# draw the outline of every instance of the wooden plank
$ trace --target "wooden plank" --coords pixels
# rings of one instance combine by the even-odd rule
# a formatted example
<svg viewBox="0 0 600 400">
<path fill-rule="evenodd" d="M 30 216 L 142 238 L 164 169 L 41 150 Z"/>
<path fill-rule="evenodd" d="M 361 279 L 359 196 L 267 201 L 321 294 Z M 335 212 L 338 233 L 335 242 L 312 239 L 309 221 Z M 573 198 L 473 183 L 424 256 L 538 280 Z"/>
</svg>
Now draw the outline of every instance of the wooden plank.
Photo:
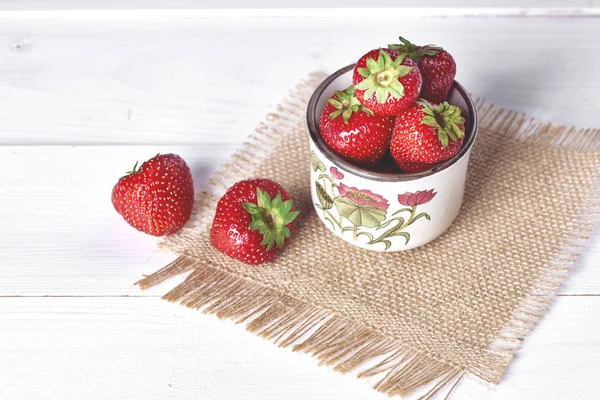
<svg viewBox="0 0 600 400">
<path fill-rule="evenodd" d="M 112 187 L 124 172 L 130 170 L 136 160 L 145 160 L 160 152 L 164 153 L 173 152 L 180 154 L 188 161 L 196 183 L 196 191 L 206 188 L 208 177 L 234 149 L 226 146 L 187 146 L 183 147 L 161 146 L 129 147 L 125 146 L 87 147 L 24 146 L 20 147 L 0 147 L 0 170 L 5 171 L 0 177 L 0 218 L 3 228 L 0 235 L 0 295 L 105 295 L 142 294 L 132 283 L 170 261 L 174 256 L 157 251 L 157 239 L 139 232 L 128 226 L 114 210 L 110 199 Z M 154 293 L 164 292 L 164 288 Z"/>
<path fill-rule="evenodd" d="M 154 271 L 173 257 L 155 250 L 155 239 L 136 232 L 120 220 L 109 203 L 110 190 L 117 178 L 137 160 L 168 151 L 179 153 L 191 164 L 198 190 L 205 187 L 207 178 L 299 78 L 314 70 L 330 72 L 351 61 L 356 50 L 390 42 L 402 25 L 403 34 L 419 42 L 438 41 L 453 51 L 459 63 L 459 80 L 475 93 L 504 106 L 527 111 L 543 119 L 584 126 L 597 126 L 599 78 L 592 67 L 599 64 L 598 24 L 591 18 L 498 19 L 476 18 L 420 19 L 425 15 L 581 16 L 594 17 L 597 11 L 528 9 L 524 7 L 560 6 L 552 0 L 502 3 L 519 9 L 441 9 L 427 13 L 422 9 L 381 9 L 366 18 L 364 10 L 291 9 L 257 10 L 148 10 L 144 12 L 95 12 L 79 1 L 80 13 L 59 10 L 76 6 L 72 0 L 52 2 L 57 12 L 0 12 L 0 144 L 17 145 L 0 147 L 0 323 L 0 395 L 2 399 L 94 398 L 159 399 L 384 399 L 365 383 L 316 366 L 312 358 L 276 348 L 233 325 L 150 297 L 109 297 L 105 296 L 160 296 L 166 287 L 143 293 L 131 285 L 140 275 Z M 596 398 L 594 384 L 600 371 L 598 333 L 600 305 L 600 227 L 561 292 L 566 296 L 558 298 L 547 317 L 528 340 L 500 386 L 494 387 L 465 379 L 455 388 L 453 399 L 535 399 Z M 0 0 L 0 9 L 39 9 L 39 0 Z M 574 43 L 586 49 L 586 63 L 563 53 Z M 598 6 L 598 0 L 568 2 L 570 7 Z M 207 61 L 207 54 L 225 62 L 217 68 Z M 103 7 L 127 6 L 125 2 L 105 1 Z M 146 146 L 110 146 L 106 144 L 151 144 Z M 19 146 L 29 144 L 47 144 L 60 146 Z M 204 2 L 225 8 L 222 2 Z M 476 5 L 497 5 L 490 0 Z M 26 297 L 51 295 L 63 298 Z M 306 7 L 320 6 L 308 0 Z M 360 16 L 360 31 L 354 29 Z"/>
<path fill-rule="evenodd" d="M 156 250 L 156 239 L 138 232 L 126 224 L 114 210 L 110 201 L 112 187 L 123 173 L 131 168 L 136 160 L 144 160 L 158 153 L 175 152 L 185 158 L 192 169 L 197 191 L 206 188 L 208 176 L 234 151 L 234 146 L 212 145 L 177 146 L 156 145 L 152 146 L 16 146 L 0 147 L 0 196 L 0 218 L 3 228 L 0 235 L 0 295 L 142 295 L 139 289 L 131 285 L 143 275 L 153 272 L 168 263 L 174 256 Z M 600 294 L 600 236 L 597 232 L 578 260 L 566 285 L 562 290 L 562 294 Z M 164 294 L 166 286 L 143 293 L 155 295 Z"/>
<path fill-rule="evenodd" d="M 18 20 L 29 19 L 41 20 L 58 19 L 65 21 L 78 21 L 84 19 L 111 21 L 140 21 L 173 19 L 191 19 L 204 20 L 221 19 L 230 20 L 249 19 L 255 20 L 276 19 L 301 20 L 312 19 L 324 20 L 347 19 L 363 20 L 375 18 L 379 20 L 389 19 L 442 18 L 455 17 L 480 18 L 516 18 L 520 19 L 541 18 L 568 18 L 577 19 L 588 18 L 592 19 L 600 17 L 600 10 L 591 3 L 583 7 L 565 7 L 561 6 L 543 7 L 521 7 L 517 5 L 510 7 L 453 7 L 438 0 L 434 0 L 436 6 L 428 7 L 382 7 L 370 6 L 346 8 L 320 7 L 306 8 L 302 7 L 258 8 L 253 7 L 245 8 L 161 8 L 139 9 L 131 8 L 123 9 L 116 7 L 111 8 L 53 9 L 55 8 L 30 10 L 16 9 L 0 10 L 1 17 Z"/>
<path fill-rule="evenodd" d="M 599 107 L 600 79 L 594 68 L 600 64 L 600 26 L 595 19 L 575 19 L 439 18 L 425 21 L 419 18 L 371 17 L 360 21 L 361 30 L 354 29 L 358 19 L 263 19 L 258 25 L 254 19 L 229 20 L 180 17 L 139 20 L 82 19 L 76 20 L 51 19 L 0 18 L 0 144 L 70 144 L 239 143 L 299 80 L 313 71 L 331 72 L 354 61 L 367 49 L 394 41 L 399 32 L 419 43 L 437 42 L 452 51 L 458 63 L 458 79 L 474 94 L 502 106 L 528 112 L 542 119 L 570 125 L 597 127 L 596 111 Z M 563 49 L 572 47 L 574 43 L 586 50 L 586 62 L 565 55 Z"/>
<path fill-rule="evenodd" d="M 166 399 L 241 400 L 254 399 L 279 400 L 286 398 L 301 400 L 383 400 L 388 398 L 371 390 L 368 382 L 337 374 L 326 367 L 317 367 L 314 358 L 280 349 L 232 324 L 153 298 L 0 298 L 0 392 L 4 400 L 41 399 L 127 399 L 162 400 Z M 473 379 L 463 379 L 454 391 L 452 399 L 514 399 L 525 400 L 593 399 L 596 395 L 595 380 L 598 376 L 600 342 L 595 339 L 600 328 L 600 297 L 564 297 L 558 299 L 551 312 L 526 342 L 500 386 L 490 386 Z"/>
<path fill-rule="evenodd" d="M 255 0 L 251 2 L 240 0 L 204 0 L 200 2 L 192 0 L 56 0 L 50 2 L 41 0 L 0 0 L 0 10 L 95 10 L 99 9 L 108 10 L 115 10 L 134 9 L 138 10 L 153 9 L 223 9 L 227 10 L 238 9 L 278 9 L 295 8 L 299 9 L 314 8 L 318 9 L 329 8 L 389 8 L 393 7 L 410 8 L 421 5 L 409 2 L 399 2 L 395 0 L 377 0 L 366 3 L 358 0 L 330 0 L 326 2 L 315 0 L 291 1 L 283 2 L 275 0 Z M 558 0 L 529 0 L 525 1 L 511 0 L 506 1 L 494 0 L 463 0 L 455 1 L 450 4 L 442 0 L 431 0 L 426 3 L 426 8 L 439 7 L 466 8 L 502 8 L 517 7 L 521 8 L 542 7 L 579 7 L 584 8 L 593 7 L 593 4 L 585 0 L 571 0 L 566 2 Z"/>
<path fill-rule="evenodd" d="M 254 399 L 278 400 L 286 394 L 295 399 L 325 399 L 359 396 L 366 399 L 373 395 L 370 387 L 349 377 L 343 377 L 325 368 L 318 368 L 310 357 L 292 355 L 230 323 L 225 323 L 155 298 L 46 298 L 12 299 L 0 298 L 0 392 L 3 400 L 44 399 L 127 399 L 131 400 Z"/>
</svg>

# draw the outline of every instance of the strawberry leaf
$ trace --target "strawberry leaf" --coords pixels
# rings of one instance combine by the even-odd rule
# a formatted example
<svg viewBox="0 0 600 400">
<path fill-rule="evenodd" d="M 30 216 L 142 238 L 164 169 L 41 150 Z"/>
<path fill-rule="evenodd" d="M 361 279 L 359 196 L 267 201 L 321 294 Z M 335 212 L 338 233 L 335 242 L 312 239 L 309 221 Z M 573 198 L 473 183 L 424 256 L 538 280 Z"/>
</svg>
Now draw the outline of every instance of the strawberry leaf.
<svg viewBox="0 0 600 400">
<path fill-rule="evenodd" d="M 365 99 L 371 98 L 374 95 L 376 91 L 376 87 L 370 87 L 365 91 L 364 96 Z"/>
<path fill-rule="evenodd" d="M 256 204 L 248 202 L 247 202 L 243 204 L 243 208 L 251 214 L 256 213 L 259 211 L 260 207 Z"/>
<path fill-rule="evenodd" d="M 284 242 L 285 238 L 283 234 L 276 236 L 275 239 L 277 245 L 280 249 L 283 248 L 284 244 Z"/>
<path fill-rule="evenodd" d="M 421 109 L 425 115 L 421 120 L 421 124 L 427 125 L 432 127 L 437 128 L 437 136 L 443 148 L 447 147 L 451 139 L 454 143 L 464 136 L 464 131 L 458 126 L 465 123 L 465 119 L 461 116 L 461 112 L 458 107 L 451 105 L 447 102 L 443 102 L 441 105 L 436 106 L 424 100 L 420 100 L 417 102 L 421 107 Z"/>
<path fill-rule="evenodd" d="M 332 98 L 328 100 L 329 104 L 330 104 L 335 107 L 335 108 L 339 110 L 339 109 L 343 108 L 343 104 L 340 102 Z"/>
<path fill-rule="evenodd" d="M 388 47 L 399 51 L 404 54 L 418 63 L 425 56 L 434 56 L 443 50 L 442 48 L 434 45 L 419 46 L 412 43 L 404 38 L 400 36 L 399 39 L 402 44 L 389 44 Z"/>
<path fill-rule="evenodd" d="M 345 123 L 348 123 L 348 121 L 352 114 L 352 110 L 350 109 L 346 109 L 342 114 L 343 119 Z"/>
<path fill-rule="evenodd" d="M 281 208 L 282 206 L 282 199 L 281 194 L 279 191 L 273 200 L 272 199 L 271 206 L 274 208 Z"/>
<path fill-rule="evenodd" d="M 451 128 L 452 132 L 453 131 L 457 138 L 463 137 L 464 133 L 457 125 L 453 123 L 450 128 Z"/>
<path fill-rule="evenodd" d="M 263 235 L 261 245 L 266 247 L 267 250 L 271 250 L 276 244 L 281 250 L 285 243 L 285 239 L 289 237 L 291 233 L 289 228 L 286 226 L 296 219 L 300 211 L 291 211 L 293 205 L 292 200 L 283 201 L 280 191 L 273 199 L 263 190 L 257 187 L 257 203 L 245 202 L 242 207 L 251 215 L 251 221 L 247 227 L 251 230 L 255 230 Z"/>
<path fill-rule="evenodd" d="M 355 85 L 356 89 L 363 90 L 363 99 L 369 99 L 374 96 L 379 104 L 383 104 L 391 97 L 398 99 L 404 97 L 404 86 L 400 83 L 399 79 L 408 74 L 414 69 L 414 66 L 401 65 L 404 60 L 404 55 L 400 55 L 394 59 L 388 52 L 383 49 L 379 49 L 379 54 L 376 62 L 371 56 L 366 59 L 366 68 L 359 68 L 358 72 L 364 79 Z"/>
<path fill-rule="evenodd" d="M 448 140 L 448 136 L 441 127 L 438 126 L 437 130 L 438 132 L 438 138 L 441 143 L 443 148 L 447 147 L 449 143 Z"/>
<path fill-rule="evenodd" d="M 409 74 L 414 68 L 414 66 L 409 66 L 401 65 L 395 68 L 395 70 L 397 75 L 399 76 L 403 76 Z"/>
<path fill-rule="evenodd" d="M 451 140 L 456 142 L 458 139 L 457 135 L 455 133 L 452 129 L 445 130 L 447 135 Z"/>
<path fill-rule="evenodd" d="M 259 188 L 257 188 L 257 194 L 258 206 L 261 208 L 270 208 L 271 206 L 271 199 L 269 195 L 263 190 Z"/>
<path fill-rule="evenodd" d="M 438 124 L 434 117 L 429 115 L 427 116 L 426 116 L 422 119 L 421 123 L 427 125 L 434 127 L 437 127 L 438 125 Z"/>
<path fill-rule="evenodd" d="M 327 117 L 331 120 L 333 120 L 340 116 L 343 112 L 343 110 L 337 110 L 333 112 Z"/>
<path fill-rule="evenodd" d="M 366 61 L 367 69 L 370 70 L 374 70 L 379 68 L 379 63 L 372 58 L 370 56 Z"/>
<path fill-rule="evenodd" d="M 345 123 L 348 123 L 352 115 L 357 112 L 362 111 L 370 115 L 373 115 L 372 111 L 361 104 L 355 96 L 355 86 L 351 86 L 343 91 L 336 91 L 333 97 L 327 101 L 337 110 L 330 113 L 328 117 L 331 121 L 337 118 L 341 115 Z"/>
<path fill-rule="evenodd" d="M 390 93 L 390 91 L 382 87 L 377 87 L 375 90 L 376 97 L 379 104 L 384 104 L 387 100 L 388 96 Z"/>
<path fill-rule="evenodd" d="M 365 90 L 369 90 L 367 89 L 371 88 L 371 84 L 366 80 L 364 80 L 362 81 L 356 85 L 355 86 L 356 89 Z"/>
<path fill-rule="evenodd" d="M 381 70 L 385 69 L 386 65 L 389 65 L 394 63 L 394 61 L 393 61 L 388 53 L 380 49 L 380 54 L 378 58 L 377 67 L 380 71 Z"/>
<path fill-rule="evenodd" d="M 363 106 L 362 105 L 362 110 L 366 113 L 371 116 L 374 116 L 374 112 L 371 110 Z"/>
<path fill-rule="evenodd" d="M 283 219 L 283 223 L 286 225 L 296 219 L 300 212 L 298 211 L 294 211 L 286 213 L 286 215 Z M 284 227 L 285 229 L 289 231 L 288 229 Z M 290 208 L 291 206 L 291 201 L 290 203 Z"/>
<path fill-rule="evenodd" d="M 392 85 L 392 86 L 388 88 L 389 93 L 392 97 L 396 98 L 400 98 L 403 97 L 403 87 L 401 91 L 400 91 Z"/>
</svg>

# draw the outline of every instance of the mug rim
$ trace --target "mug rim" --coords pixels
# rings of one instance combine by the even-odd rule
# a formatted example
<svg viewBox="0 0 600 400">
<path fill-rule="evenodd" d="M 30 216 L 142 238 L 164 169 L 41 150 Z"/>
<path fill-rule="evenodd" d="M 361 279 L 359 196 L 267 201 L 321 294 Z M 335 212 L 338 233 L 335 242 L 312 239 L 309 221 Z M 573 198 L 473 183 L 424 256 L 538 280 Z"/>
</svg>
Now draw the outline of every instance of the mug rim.
<svg viewBox="0 0 600 400">
<path fill-rule="evenodd" d="M 326 89 L 334 80 L 350 71 L 354 69 L 355 64 L 350 64 L 327 77 L 314 91 L 309 101 L 306 114 L 308 131 L 312 142 L 327 159 L 334 164 L 355 175 L 363 178 L 376 181 L 389 182 L 411 181 L 436 174 L 448 168 L 456 163 L 467 155 L 471 149 L 477 135 L 478 127 L 478 120 L 475 106 L 470 96 L 463 86 L 455 80 L 453 83 L 452 88 L 456 90 L 466 103 L 469 113 L 469 121 L 468 128 L 465 132 L 465 139 L 462 147 L 456 155 L 449 159 L 444 161 L 430 169 L 424 171 L 400 173 L 387 173 L 374 171 L 351 163 L 332 151 L 325 143 L 319 132 L 319 124 L 320 114 L 317 118 L 316 113 L 317 104 Z"/>
</svg>

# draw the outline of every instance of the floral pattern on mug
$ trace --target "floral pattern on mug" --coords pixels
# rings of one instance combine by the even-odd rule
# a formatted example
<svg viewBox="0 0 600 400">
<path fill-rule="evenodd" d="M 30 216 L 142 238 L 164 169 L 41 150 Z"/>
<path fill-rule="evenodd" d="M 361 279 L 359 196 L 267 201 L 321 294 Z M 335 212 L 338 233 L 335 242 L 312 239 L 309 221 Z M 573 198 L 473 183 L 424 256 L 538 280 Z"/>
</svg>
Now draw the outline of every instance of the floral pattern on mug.
<svg viewBox="0 0 600 400">
<path fill-rule="evenodd" d="M 335 167 L 331 167 L 330 170 L 331 176 L 335 179 L 336 179 L 340 180 L 344 178 L 344 174 L 341 172 Z"/>
<path fill-rule="evenodd" d="M 412 193 L 407 192 L 398 196 L 398 200 L 400 204 L 411 207 L 413 206 L 425 204 L 434 198 L 437 193 L 433 189 L 425 191 L 419 191 Z"/>
<path fill-rule="evenodd" d="M 348 186 L 341 181 L 345 176 L 335 167 L 330 168 L 330 174 L 326 173 L 325 165 L 320 161 L 314 152 L 312 152 L 312 164 L 314 171 L 321 171 L 315 183 L 317 196 L 320 204 L 314 204 L 317 208 L 323 211 L 323 218 L 331 224 L 333 230 L 339 229 L 342 234 L 351 230 L 355 241 L 360 236 L 366 236 L 369 240 L 366 244 L 371 245 L 383 244 L 386 250 L 392 245 L 391 238 L 402 237 L 405 241 L 405 245 L 409 243 L 411 236 L 405 229 L 421 218 L 431 219 L 427 213 L 423 212 L 417 214 L 417 207 L 431 201 L 438 193 L 433 189 L 402 193 L 398 195 L 398 203 L 404 207 L 397 210 L 388 217 L 389 202 L 384 197 L 369 190 Z M 332 214 L 334 205 L 338 215 Z M 377 236 L 378 231 L 385 229 L 387 229 Z M 329 181 L 329 192 L 327 188 L 326 181 Z M 322 180 L 322 185 L 318 180 Z"/>
</svg>

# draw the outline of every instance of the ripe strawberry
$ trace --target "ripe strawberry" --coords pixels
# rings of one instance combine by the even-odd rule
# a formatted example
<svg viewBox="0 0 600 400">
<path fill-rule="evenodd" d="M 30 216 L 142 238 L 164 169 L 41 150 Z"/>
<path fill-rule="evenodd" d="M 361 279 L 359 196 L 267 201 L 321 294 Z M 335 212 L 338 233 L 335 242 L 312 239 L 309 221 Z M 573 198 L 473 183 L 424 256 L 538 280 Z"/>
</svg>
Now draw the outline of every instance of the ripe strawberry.
<svg viewBox="0 0 600 400">
<path fill-rule="evenodd" d="M 229 256 L 251 265 L 259 264 L 271 260 L 284 245 L 290 236 L 293 226 L 292 222 L 300 212 L 291 210 L 293 205 L 287 192 L 277 183 L 267 179 L 252 179 L 238 182 L 228 189 L 218 203 L 210 234 L 211 243 L 219 251 Z"/>
<path fill-rule="evenodd" d="M 137 162 L 131 171 L 117 182 L 112 191 L 112 202 L 117 212 L 133 227 L 145 233 L 156 236 L 171 234 L 181 228 L 188 220 L 192 211 L 194 200 L 194 187 L 190 169 L 182 158 L 174 154 L 165 154 L 156 156 L 145 162 L 137 170 Z"/>
<path fill-rule="evenodd" d="M 440 105 L 434 105 L 424 100 L 420 100 L 414 105 L 397 116 L 390 148 L 391 153 L 397 164 L 403 171 L 414 172 L 430 168 L 435 164 L 450 158 L 458 153 L 464 140 L 464 119 L 460 114 L 460 109 L 445 102 Z"/>
<path fill-rule="evenodd" d="M 352 86 L 344 91 L 337 91 L 328 101 L 320 118 L 320 133 L 327 145 L 336 153 L 347 159 L 366 166 L 375 165 L 383 156 L 389 147 L 394 123 L 393 117 L 380 116 L 376 115 L 360 103 L 355 96 L 355 90 Z"/>
<path fill-rule="evenodd" d="M 434 103 L 440 103 L 445 100 L 452 85 L 456 74 L 456 65 L 452 56 L 444 49 L 435 45 L 417 46 L 400 36 L 401 44 L 397 44 L 389 45 L 389 47 L 405 54 L 417 63 L 421 73 L 423 81 L 420 97 Z"/>
<path fill-rule="evenodd" d="M 390 116 L 395 116 L 402 110 L 408 107 L 418 99 L 422 83 L 421 73 L 413 60 L 392 49 L 375 49 L 362 56 L 356 64 L 353 73 L 353 84 L 356 89 L 356 96 L 359 101 L 377 115 Z"/>
</svg>

